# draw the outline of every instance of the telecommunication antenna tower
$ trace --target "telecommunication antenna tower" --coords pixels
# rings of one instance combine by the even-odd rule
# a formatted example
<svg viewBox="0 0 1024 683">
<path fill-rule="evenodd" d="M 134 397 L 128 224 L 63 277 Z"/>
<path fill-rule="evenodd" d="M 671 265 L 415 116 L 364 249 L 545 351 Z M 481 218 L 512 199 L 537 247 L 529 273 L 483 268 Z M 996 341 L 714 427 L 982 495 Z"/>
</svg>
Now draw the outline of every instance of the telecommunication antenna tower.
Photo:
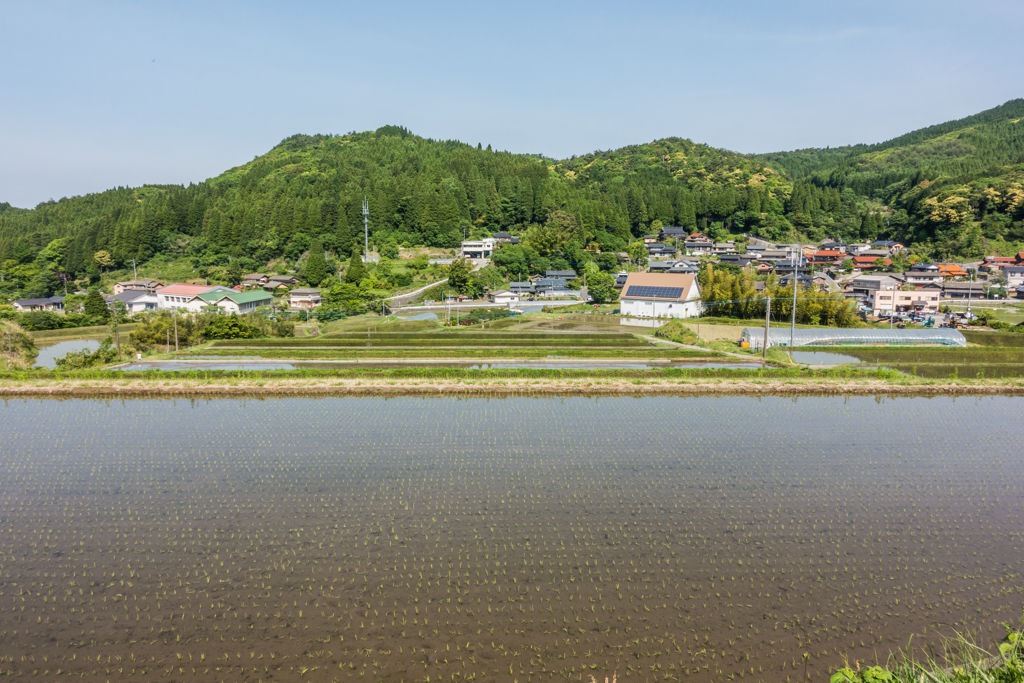
<svg viewBox="0 0 1024 683">
<path fill-rule="evenodd" d="M 368 202 L 365 196 L 362 205 L 362 213 L 364 217 L 364 253 L 367 259 L 369 255 L 368 246 L 368 217 L 369 213 Z"/>
</svg>

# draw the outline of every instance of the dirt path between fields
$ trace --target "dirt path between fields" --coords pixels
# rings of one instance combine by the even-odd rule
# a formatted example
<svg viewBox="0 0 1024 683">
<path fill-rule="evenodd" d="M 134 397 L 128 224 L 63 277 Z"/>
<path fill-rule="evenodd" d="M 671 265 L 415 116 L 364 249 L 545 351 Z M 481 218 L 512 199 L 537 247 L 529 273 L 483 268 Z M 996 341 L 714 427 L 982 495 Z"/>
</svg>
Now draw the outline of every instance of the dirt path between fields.
<svg viewBox="0 0 1024 683">
<path fill-rule="evenodd" d="M 513 379 L 449 380 L 404 378 L 400 380 L 378 379 L 351 379 L 332 381 L 321 379 L 240 380 L 236 382 L 222 379 L 207 381 L 171 380 L 144 380 L 128 379 L 116 382 L 96 380 L 10 381 L 0 382 L 0 397 L 107 397 L 248 396 L 261 397 L 311 395 L 338 396 L 378 395 L 389 396 L 529 396 L 679 395 L 684 396 L 709 395 L 876 395 L 881 396 L 1024 395 L 1024 382 L 1000 380 L 956 381 L 926 381 L 902 384 L 881 380 L 853 382 L 847 379 L 827 380 L 766 380 L 674 379 L 659 380 L 597 379 Z"/>
</svg>

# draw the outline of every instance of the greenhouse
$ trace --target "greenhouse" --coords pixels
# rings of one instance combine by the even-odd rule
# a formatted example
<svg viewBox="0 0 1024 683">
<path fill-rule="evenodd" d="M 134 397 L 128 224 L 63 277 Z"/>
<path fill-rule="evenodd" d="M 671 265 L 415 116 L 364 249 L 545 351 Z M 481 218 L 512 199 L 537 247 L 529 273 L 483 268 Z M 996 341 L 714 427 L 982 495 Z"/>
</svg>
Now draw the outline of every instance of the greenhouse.
<svg viewBox="0 0 1024 683">
<path fill-rule="evenodd" d="M 768 334 L 768 346 L 775 346 L 954 346 L 965 347 L 967 344 L 964 335 L 955 329 L 882 329 L 860 328 L 800 328 L 793 330 L 786 328 L 770 328 Z M 743 330 L 740 340 L 741 345 L 750 348 L 762 348 L 765 337 L 765 328 L 748 327 Z"/>
</svg>

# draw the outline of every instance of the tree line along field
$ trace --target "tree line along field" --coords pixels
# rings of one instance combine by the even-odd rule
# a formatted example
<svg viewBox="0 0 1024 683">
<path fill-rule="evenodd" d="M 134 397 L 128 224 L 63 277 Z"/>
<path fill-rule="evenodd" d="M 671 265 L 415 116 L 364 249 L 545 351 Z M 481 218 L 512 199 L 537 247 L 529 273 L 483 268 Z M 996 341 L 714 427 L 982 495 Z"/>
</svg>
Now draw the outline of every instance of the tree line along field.
<svg viewBox="0 0 1024 683">
<path fill-rule="evenodd" d="M 1018 439 L 1019 398 L 956 399 L 963 428 L 947 429 L 952 399 L 731 399 L 377 399 L 9 401 L 2 405 L 7 466 L 0 471 L 0 513 L 6 542 L 0 548 L 0 669 L 9 676 L 105 681 L 376 680 L 585 680 L 614 672 L 625 681 L 822 679 L 848 659 L 868 662 L 906 644 L 940 646 L 939 637 L 960 628 L 987 643 L 998 623 L 1018 616 L 1022 558 L 1021 474 L 1000 456 Z M 899 439 L 907 422 L 917 425 L 918 439 Z"/>
</svg>

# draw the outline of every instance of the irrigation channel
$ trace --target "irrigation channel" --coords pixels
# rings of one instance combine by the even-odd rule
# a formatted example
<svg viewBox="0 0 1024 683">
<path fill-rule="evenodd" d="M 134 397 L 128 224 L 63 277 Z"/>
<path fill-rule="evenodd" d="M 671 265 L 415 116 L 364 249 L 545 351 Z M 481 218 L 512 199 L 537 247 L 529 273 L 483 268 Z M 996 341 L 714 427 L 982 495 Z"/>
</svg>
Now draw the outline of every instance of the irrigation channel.
<svg viewBox="0 0 1024 683">
<path fill-rule="evenodd" d="M 1019 466 L 1023 398 L 650 398 L 336 398 L 168 400 L 7 400 L 0 408 L 3 466 L 0 470 L 0 667 L 6 675 L 89 681 L 479 681 L 588 680 L 617 672 L 619 681 L 822 680 L 845 659 L 873 662 L 895 648 L 923 646 L 961 629 L 988 643 L 1021 615 L 1024 542 L 1024 469 Z"/>
</svg>

